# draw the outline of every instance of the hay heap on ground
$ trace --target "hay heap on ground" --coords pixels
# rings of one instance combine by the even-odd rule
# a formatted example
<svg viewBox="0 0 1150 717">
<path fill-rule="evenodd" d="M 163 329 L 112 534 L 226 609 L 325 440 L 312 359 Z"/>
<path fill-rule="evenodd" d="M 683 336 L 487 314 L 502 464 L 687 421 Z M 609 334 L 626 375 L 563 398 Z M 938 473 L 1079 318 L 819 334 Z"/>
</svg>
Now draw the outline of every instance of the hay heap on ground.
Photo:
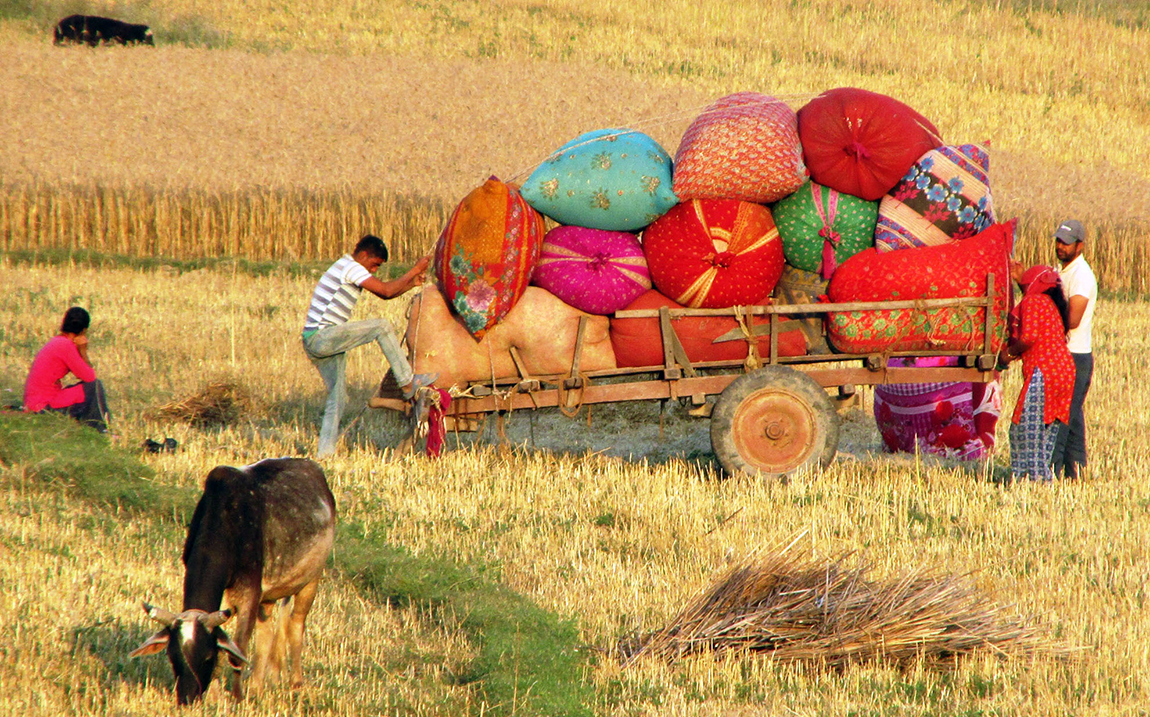
<svg viewBox="0 0 1150 717">
<path fill-rule="evenodd" d="M 646 654 L 668 660 L 705 652 L 745 651 L 763 653 L 777 660 L 839 667 L 854 663 L 879 661 L 905 664 L 919 660 L 935 665 L 982 648 L 1000 654 L 1031 653 L 1046 646 L 1037 630 L 1014 617 L 977 589 L 966 576 L 932 575 L 919 570 L 891 580 L 873 581 L 866 579 L 867 567 L 847 568 L 842 558 L 828 563 L 791 556 L 784 551 L 733 568 L 712 587 L 692 601 L 665 629 L 619 644 L 619 652 L 626 665 Z"/>
<path fill-rule="evenodd" d="M 229 425 L 236 423 L 250 410 L 252 403 L 251 394 L 243 387 L 229 381 L 216 381 L 208 384 L 200 391 L 190 396 L 170 402 L 154 410 L 152 415 L 157 419 L 178 420 L 199 428 Z"/>
</svg>

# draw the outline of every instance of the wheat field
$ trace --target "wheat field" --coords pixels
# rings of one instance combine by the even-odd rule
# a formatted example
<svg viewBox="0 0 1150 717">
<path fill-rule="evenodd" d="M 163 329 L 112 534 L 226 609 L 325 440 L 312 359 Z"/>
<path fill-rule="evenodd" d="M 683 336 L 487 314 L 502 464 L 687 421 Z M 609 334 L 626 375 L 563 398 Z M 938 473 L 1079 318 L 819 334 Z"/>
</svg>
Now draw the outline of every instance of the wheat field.
<svg viewBox="0 0 1150 717">
<path fill-rule="evenodd" d="M 317 273 L 363 231 L 384 236 L 402 262 L 427 251 L 458 198 L 491 174 L 519 181 L 556 146 L 590 129 L 628 124 L 648 132 L 672 153 L 694 114 L 720 95 L 745 89 L 775 94 L 796 108 L 825 88 L 852 85 L 892 94 L 932 118 L 949 142 L 991 141 L 991 183 L 1000 217 L 1021 217 L 1021 258 L 1051 262 L 1050 229 L 1068 214 L 1084 220 L 1092 235 L 1088 255 L 1106 292 L 1095 319 L 1096 375 L 1089 401 L 1091 476 L 1082 482 L 1005 487 L 989 479 L 1007 463 L 1005 421 L 992 463 L 969 466 L 880 454 L 867 397 L 843 414 L 845 439 L 834 465 L 786 484 L 721 478 L 707 447 L 707 426 L 670 405 L 665 434 L 655 405 L 602 409 L 571 422 L 556 415 L 505 417 L 514 445 L 500 444 L 495 424 L 436 461 L 392 453 L 402 426 L 393 416 L 360 410 L 387 368 L 370 346 L 349 357 L 350 425 L 339 453 L 324 462 L 344 525 L 410 553 L 414 572 L 448 555 L 506 593 L 574 626 L 578 668 L 570 686 L 591 713 L 605 715 L 1139 715 L 1150 705 L 1150 555 L 1150 411 L 1150 322 L 1146 182 L 1150 177 L 1150 19 L 1141 0 L 1004 2 L 845 0 L 625 3 L 326 0 L 322 2 L 0 2 L 0 406 L 18 401 L 29 362 L 72 303 L 93 312 L 91 360 L 110 390 L 117 444 L 154 470 L 147 484 L 193 497 L 212 466 L 314 452 L 323 397 L 321 380 L 301 352 L 297 335 Z M 490 644 L 449 608 L 391 602 L 351 567 L 351 542 L 339 544 L 310 622 L 302 691 L 279 688 L 236 705 L 215 685 L 202 706 L 177 711 L 167 662 L 126 657 L 151 631 L 138 601 L 176 608 L 181 592 L 182 515 L 176 507 L 146 514 L 83 500 L 67 476 L 39 481 L 51 465 L 0 462 L 0 715 L 370 715 L 545 714 L 517 654 L 500 655 L 515 680 L 503 698 L 466 676 Z M 740 655 L 620 666 L 609 653 L 620 638 L 660 628 L 730 565 L 791 542 L 804 555 L 830 557 L 854 550 L 881 578 L 920 568 L 967 576 L 980 591 L 1041 631 L 1061 652 L 1025 657 L 979 653 L 945 670 L 867 664 L 832 670 Z M 155 420 L 153 410 L 217 380 L 233 381 L 252 391 L 255 407 L 236 425 L 208 430 Z M 156 48 L 55 48 L 48 38 L 55 20 L 77 10 L 151 24 Z M 400 326 L 406 301 L 363 301 L 356 317 L 385 316 Z M 142 454 L 141 442 L 170 435 L 181 443 L 176 454 Z M 1005 376 L 1008 416 L 1019 384 L 1014 370 Z M 272 261 L 256 272 L 226 257 Z"/>
<path fill-rule="evenodd" d="M 1088 14 L 1045 12 L 1040 5 L 1018 10 L 995 3 L 883 1 L 862 8 L 832 0 L 804 3 L 779 2 L 601 4 L 326 2 L 321 9 L 273 3 L 219 3 L 207 8 L 171 0 L 140 5 L 89 6 L 153 25 L 161 46 L 154 48 L 55 48 L 47 40 L 54 6 L 0 23 L 0 133 L 14 149 L 0 154 L 0 247 L 23 250 L 78 247 L 143 256 L 185 257 L 225 253 L 253 259 L 320 259 L 365 227 L 391 238 L 404 261 L 428 250 L 454 203 L 490 175 L 519 181 L 558 145 L 592 128 L 627 125 L 646 131 L 673 153 L 684 128 L 707 103 L 731 91 L 752 90 L 774 94 L 797 108 L 826 88 L 855 85 L 894 95 L 932 118 L 948 142 L 989 142 L 992 152 L 991 180 L 998 216 L 1021 218 L 1023 257 L 1036 261 L 1056 221 L 1074 215 L 1090 226 L 1099 276 L 1112 289 L 1145 294 L 1149 202 L 1142 190 L 1150 163 L 1150 43 L 1146 30 Z M 1118 1 L 1094 8 L 1121 18 L 1128 5 Z M 215 40 L 199 44 L 180 28 L 193 27 Z"/>
</svg>

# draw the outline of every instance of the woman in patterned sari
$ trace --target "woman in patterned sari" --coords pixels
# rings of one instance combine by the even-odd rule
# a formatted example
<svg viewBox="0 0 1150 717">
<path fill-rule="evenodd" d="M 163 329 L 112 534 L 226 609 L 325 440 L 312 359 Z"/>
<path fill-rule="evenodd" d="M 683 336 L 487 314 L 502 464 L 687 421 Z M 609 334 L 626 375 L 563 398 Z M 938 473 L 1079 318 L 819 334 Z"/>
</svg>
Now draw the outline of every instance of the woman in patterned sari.
<svg viewBox="0 0 1150 717">
<path fill-rule="evenodd" d="M 1038 265 L 1025 269 L 1016 261 L 1011 268 L 1012 277 L 1019 284 L 1023 295 L 1011 314 L 1010 338 L 999 353 L 1000 364 L 1005 365 L 1021 357 L 1024 379 L 1010 426 L 1011 464 L 1013 479 L 1048 482 L 1053 481 L 1051 458 L 1060 423 L 1067 423 L 1074 383 L 1075 367 L 1066 343 L 1068 324 L 1068 307 L 1061 289 L 1059 275 L 1053 268 Z"/>
</svg>

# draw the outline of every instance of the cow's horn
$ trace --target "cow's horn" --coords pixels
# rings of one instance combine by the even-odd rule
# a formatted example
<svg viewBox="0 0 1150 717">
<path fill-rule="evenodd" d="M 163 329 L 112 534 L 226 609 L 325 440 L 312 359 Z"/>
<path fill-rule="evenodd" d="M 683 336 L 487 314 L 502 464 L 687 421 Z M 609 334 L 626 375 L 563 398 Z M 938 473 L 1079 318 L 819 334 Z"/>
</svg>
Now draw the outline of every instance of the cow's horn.
<svg viewBox="0 0 1150 717">
<path fill-rule="evenodd" d="M 150 618 L 167 626 L 171 626 L 176 621 L 177 617 L 175 614 L 160 608 L 155 607 L 143 601 L 142 605 L 144 610 Z"/>
<path fill-rule="evenodd" d="M 226 622 L 232 615 L 231 609 L 218 611 L 208 614 L 201 618 L 201 621 L 207 630 L 213 630 Z"/>
</svg>

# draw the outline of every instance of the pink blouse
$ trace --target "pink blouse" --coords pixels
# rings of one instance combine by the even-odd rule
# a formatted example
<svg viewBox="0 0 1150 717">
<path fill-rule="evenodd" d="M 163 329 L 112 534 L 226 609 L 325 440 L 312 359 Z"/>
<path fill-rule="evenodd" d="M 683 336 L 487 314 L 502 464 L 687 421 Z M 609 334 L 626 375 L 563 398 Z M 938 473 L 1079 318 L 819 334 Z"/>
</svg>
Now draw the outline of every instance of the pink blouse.
<svg viewBox="0 0 1150 717">
<path fill-rule="evenodd" d="M 66 336 L 57 335 L 44 345 L 34 359 L 25 385 L 24 396 L 24 411 L 37 412 L 47 408 L 64 408 L 84 401 L 84 390 L 79 384 L 66 388 L 61 388 L 61 380 L 70 373 L 84 383 L 97 379 L 94 370 L 81 356 L 75 343 Z"/>
</svg>

